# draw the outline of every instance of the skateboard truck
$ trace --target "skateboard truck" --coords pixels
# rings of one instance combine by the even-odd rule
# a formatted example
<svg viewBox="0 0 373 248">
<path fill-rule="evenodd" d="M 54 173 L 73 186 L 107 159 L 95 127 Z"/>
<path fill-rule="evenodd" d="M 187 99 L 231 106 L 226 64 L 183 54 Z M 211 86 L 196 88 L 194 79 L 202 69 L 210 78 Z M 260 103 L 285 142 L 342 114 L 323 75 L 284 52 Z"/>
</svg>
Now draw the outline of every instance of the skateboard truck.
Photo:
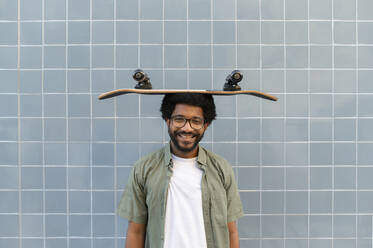
<svg viewBox="0 0 373 248">
<path fill-rule="evenodd" d="M 151 84 L 150 79 L 146 73 L 142 70 L 140 69 L 138 69 L 134 71 L 132 76 L 134 77 L 132 78 L 138 82 L 135 86 L 135 89 L 152 89 L 152 85 Z"/>
<path fill-rule="evenodd" d="M 226 81 L 224 85 L 223 91 L 237 91 L 241 90 L 241 87 L 237 84 L 242 80 L 243 76 L 242 73 L 238 70 L 234 70 L 227 76 Z"/>
</svg>

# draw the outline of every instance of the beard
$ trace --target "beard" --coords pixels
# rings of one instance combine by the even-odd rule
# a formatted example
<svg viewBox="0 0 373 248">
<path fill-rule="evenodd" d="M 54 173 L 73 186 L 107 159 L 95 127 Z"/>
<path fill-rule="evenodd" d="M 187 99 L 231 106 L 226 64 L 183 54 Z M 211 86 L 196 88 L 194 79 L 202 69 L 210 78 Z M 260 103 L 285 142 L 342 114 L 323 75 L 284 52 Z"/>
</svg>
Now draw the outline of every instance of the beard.
<svg viewBox="0 0 373 248">
<path fill-rule="evenodd" d="M 204 135 L 204 133 L 201 134 L 201 135 L 198 133 L 189 132 L 177 131 L 172 132 L 169 127 L 168 132 L 172 142 L 176 148 L 178 150 L 184 153 L 187 153 L 192 151 L 196 148 L 203 137 Z M 190 147 L 185 144 L 177 139 L 177 136 L 181 134 L 182 135 L 189 135 L 194 137 L 194 141 L 192 145 Z"/>
</svg>

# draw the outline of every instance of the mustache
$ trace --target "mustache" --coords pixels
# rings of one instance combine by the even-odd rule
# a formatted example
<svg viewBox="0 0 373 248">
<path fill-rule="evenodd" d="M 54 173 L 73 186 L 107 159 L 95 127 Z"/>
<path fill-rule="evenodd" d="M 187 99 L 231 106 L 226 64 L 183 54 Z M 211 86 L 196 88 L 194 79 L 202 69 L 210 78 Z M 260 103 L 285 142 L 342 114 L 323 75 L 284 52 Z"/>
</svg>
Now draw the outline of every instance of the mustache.
<svg viewBox="0 0 373 248">
<path fill-rule="evenodd" d="M 198 136 L 199 134 L 198 133 L 188 132 L 183 131 L 179 131 L 174 133 L 177 135 L 180 135 L 178 134 L 183 135 Z"/>
</svg>

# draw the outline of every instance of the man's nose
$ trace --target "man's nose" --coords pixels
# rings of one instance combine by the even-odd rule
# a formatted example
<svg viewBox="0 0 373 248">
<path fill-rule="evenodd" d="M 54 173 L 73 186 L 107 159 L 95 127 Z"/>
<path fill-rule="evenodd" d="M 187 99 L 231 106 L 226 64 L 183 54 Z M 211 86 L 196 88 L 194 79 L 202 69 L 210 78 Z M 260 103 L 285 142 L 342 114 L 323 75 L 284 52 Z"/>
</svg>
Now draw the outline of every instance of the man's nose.
<svg viewBox="0 0 373 248">
<path fill-rule="evenodd" d="M 192 131 L 195 130 L 191 127 L 191 123 L 190 122 L 191 120 L 186 120 L 186 122 L 183 128 L 181 129 L 186 130 Z"/>
</svg>

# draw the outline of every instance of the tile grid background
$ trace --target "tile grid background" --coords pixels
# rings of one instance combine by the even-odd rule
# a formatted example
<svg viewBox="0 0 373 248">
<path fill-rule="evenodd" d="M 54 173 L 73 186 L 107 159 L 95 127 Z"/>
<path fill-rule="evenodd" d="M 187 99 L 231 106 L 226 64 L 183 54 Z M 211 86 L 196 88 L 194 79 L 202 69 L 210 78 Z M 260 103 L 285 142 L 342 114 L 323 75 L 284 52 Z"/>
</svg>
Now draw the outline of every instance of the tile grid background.
<svg viewBox="0 0 373 248">
<path fill-rule="evenodd" d="M 239 222 L 241 247 L 311 247 L 372 247 L 373 184 L 371 178 L 373 160 L 370 155 L 373 137 L 371 126 L 373 114 L 370 106 L 373 90 L 368 79 L 372 74 L 372 37 L 369 31 L 373 26 L 372 4 L 367 0 L 283 0 L 211 1 L 179 0 L 175 1 L 93 0 L 76 1 L 54 0 L 0 0 L 0 29 L 3 34 L 0 38 L 0 102 L 0 195 L 0 247 L 123 247 L 126 222 L 114 216 L 116 207 L 132 164 L 137 158 L 159 147 L 168 140 L 167 132 L 158 111 L 161 98 L 130 96 L 99 102 L 96 97 L 99 93 L 117 88 L 134 86 L 129 76 L 133 69 L 140 67 L 148 70 L 155 88 L 221 88 L 227 74 L 234 68 L 240 68 L 245 74 L 243 88 L 258 89 L 280 96 L 279 102 L 274 103 L 246 97 L 216 98 L 219 117 L 207 132 L 203 144 L 230 160 L 235 170 L 246 214 Z M 204 40 L 205 23 L 211 26 L 206 31 L 211 35 Z M 174 29 L 175 35 L 169 35 L 170 25 L 179 25 Z M 132 30 L 123 31 L 124 25 L 134 25 Z M 203 85 L 195 84 L 198 75 Z"/>
</svg>

